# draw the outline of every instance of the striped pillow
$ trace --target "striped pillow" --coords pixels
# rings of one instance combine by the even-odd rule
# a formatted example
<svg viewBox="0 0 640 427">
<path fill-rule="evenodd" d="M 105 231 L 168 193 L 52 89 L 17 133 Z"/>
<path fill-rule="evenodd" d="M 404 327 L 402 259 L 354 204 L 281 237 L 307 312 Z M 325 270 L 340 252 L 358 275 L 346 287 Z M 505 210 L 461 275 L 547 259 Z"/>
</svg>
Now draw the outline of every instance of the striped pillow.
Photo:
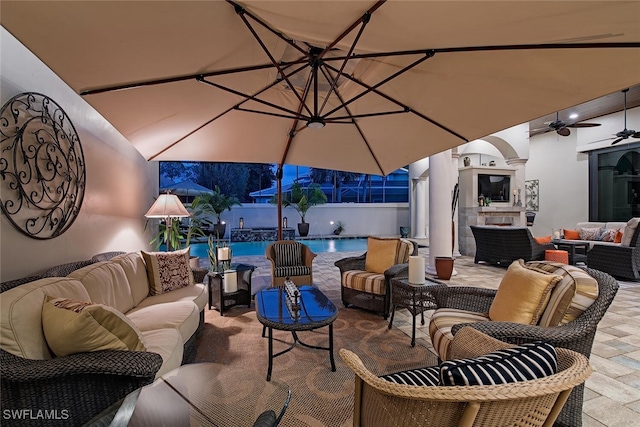
<svg viewBox="0 0 640 427">
<path fill-rule="evenodd" d="M 553 290 L 551 294 L 550 298 L 538 324 L 541 326 L 550 327 L 565 324 L 575 319 L 591 305 L 592 305 L 599 295 L 598 284 L 596 280 L 586 272 L 578 267 L 555 262 L 535 261 L 527 263 L 527 266 L 539 269 L 562 277 Z"/>
<path fill-rule="evenodd" d="M 432 366 L 430 367 L 421 368 L 394 373 L 381 376 L 380 378 L 397 384 L 417 386 L 439 386 L 439 380 L 440 366 Z"/>
<path fill-rule="evenodd" d="M 274 244 L 275 262 L 275 266 L 280 267 L 293 266 L 302 265 L 302 248 L 300 242 L 292 242 L 294 243 L 278 244 Z"/>
<path fill-rule="evenodd" d="M 557 373 L 557 354 L 554 347 L 547 343 L 539 342 L 535 343 L 528 343 L 508 349 L 501 350 L 473 359 L 461 359 L 442 362 L 440 366 L 440 385 L 452 386 L 493 385 L 538 379 Z"/>
<path fill-rule="evenodd" d="M 413 251 L 413 243 L 406 239 L 400 239 L 398 246 L 396 255 L 395 264 L 399 264 L 408 263 L 409 257 Z"/>
</svg>

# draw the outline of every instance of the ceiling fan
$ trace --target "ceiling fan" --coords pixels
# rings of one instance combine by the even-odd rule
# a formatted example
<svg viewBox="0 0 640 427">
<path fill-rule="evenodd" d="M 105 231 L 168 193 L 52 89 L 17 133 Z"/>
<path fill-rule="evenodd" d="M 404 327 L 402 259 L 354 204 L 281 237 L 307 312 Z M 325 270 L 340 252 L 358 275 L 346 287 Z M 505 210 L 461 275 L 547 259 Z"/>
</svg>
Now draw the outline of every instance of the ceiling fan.
<svg viewBox="0 0 640 427">
<path fill-rule="evenodd" d="M 640 131 L 636 131 L 632 129 L 627 129 L 627 121 L 626 108 L 627 100 L 626 102 L 628 88 L 621 91 L 624 93 L 624 129 L 621 131 L 615 134 L 616 139 L 610 145 L 615 145 L 621 141 L 630 138 L 640 138 Z M 608 138 L 599 141 L 604 141 L 610 139 L 615 139 L 613 138 Z"/>
<path fill-rule="evenodd" d="M 594 127 L 602 125 L 598 123 L 581 123 L 577 122 L 571 123 L 567 123 L 559 119 L 559 112 L 556 112 L 556 120 L 551 122 L 546 123 L 547 127 L 542 128 L 534 129 L 530 131 L 530 136 L 542 134 L 553 131 L 562 136 L 570 136 L 570 128 L 579 128 Z"/>
</svg>

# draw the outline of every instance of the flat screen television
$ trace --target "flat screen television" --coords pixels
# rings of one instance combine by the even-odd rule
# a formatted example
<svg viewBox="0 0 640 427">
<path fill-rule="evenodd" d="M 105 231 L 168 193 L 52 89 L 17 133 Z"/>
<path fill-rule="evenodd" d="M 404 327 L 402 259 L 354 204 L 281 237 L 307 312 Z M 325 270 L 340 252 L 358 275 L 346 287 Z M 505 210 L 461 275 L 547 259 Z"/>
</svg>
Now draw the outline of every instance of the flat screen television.
<svg viewBox="0 0 640 427">
<path fill-rule="evenodd" d="M 509 202 L 510 198 L 510 175 L 478 174 L 478 196 L 482 195 L 490 198 L 492 202 Z"/>
</svg>

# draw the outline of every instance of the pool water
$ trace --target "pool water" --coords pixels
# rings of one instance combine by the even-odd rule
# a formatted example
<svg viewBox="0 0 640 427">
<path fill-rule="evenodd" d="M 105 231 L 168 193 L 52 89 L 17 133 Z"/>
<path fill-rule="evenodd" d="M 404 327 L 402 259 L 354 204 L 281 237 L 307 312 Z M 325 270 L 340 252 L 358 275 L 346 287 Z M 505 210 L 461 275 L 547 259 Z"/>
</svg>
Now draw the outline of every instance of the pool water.
<svg viewBox="0 0 640 427">
<path fill-rule="evenodd" d="M 314 253 L 329 252 L 337 252 L 358 251 L 365 252 L 367 247 L 367 238 L 359 238 L 357 239 L 312 239 L 300 240 L 300 242 L 308 246 Z M 264 255 L 266 248 L 271 242 L 267 241 L 258 241 L 254 242 L 230 242 L 233 256 L 251 256 Z M 190 245 L 190 255 L 202 258 L 207 258 L 208 243 L 196 243 Z"/>
</svg>

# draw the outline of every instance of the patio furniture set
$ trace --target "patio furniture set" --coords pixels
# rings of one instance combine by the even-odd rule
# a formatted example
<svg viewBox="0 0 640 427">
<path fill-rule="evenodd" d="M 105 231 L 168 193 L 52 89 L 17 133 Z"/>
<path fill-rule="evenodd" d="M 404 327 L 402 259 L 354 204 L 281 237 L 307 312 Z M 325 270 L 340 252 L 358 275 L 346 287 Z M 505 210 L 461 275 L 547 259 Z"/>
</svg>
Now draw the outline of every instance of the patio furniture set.
<svg viewBox="0 0 640 427">
<path fill-rule="evenodd" d="M 420 314 L 424 325 L 424 310 L 434 310 L 429 325 L 430 336 L 442 364 L 420 369 L 429 371 L 435 380 L 434 384 L 409 385 L 395 382 L 390 376 L 374 376 L 355 354 L 342 349 L 339 354 L 355 374 L 354 425 L 377 425 L 385 419 L 388 425 L 416 425 L 436 419 L 439 425 L 491 425 L 494 419 L 510 419 L 530 425 L 581 425 L 584 382 L 591 370 L 588 361 L 597 325 L 615 296 L 619 285 L 613 277 L 600 271 L 545 261 L 515 261 L 509 267 L 498 290 L 447 285 L 436 280 L 428 280 L 426 285 L 413 285 L 407 282 L 409 255 L 417 253 L 417 245 L 409 240 L 369 238 L 367 252 L 361 256 L 342 259 L 335 263 L 340 272 L 343 304 L 374 311 L 386 318 L 400 308 L 407 307 L 414 318 L 411 345 L 415 345 L 415 317 Z M 72 273 L 70 278 L 43 279 L 34 284 L 20 285 L 1 294 L 3 308 L 13 304 L 14 310 L 3 310 L 2 389 L 3 408 L 52 406 L 48 399 L 62 399 L 56 407 L 76 407 L 81 400 L 76 394 L 97 394 L 96 384 L 108 385 L 108 392 L 101 391 L 101 405 L 87 404 L 73 414 L 85 422 L 115 404 L 114 412 L 128 394 L 189 361 L 190 343 L 202 321 L 207 291 L 223 294 L 213 305 L 223 314 L 226 306 L 219 275 L 208 273 L 208 287 L 201 283 L 142 298 L 133 310 L 122 306 L 122 290 L 128 289 L 132 299 L 141 297 L 142 275 L 148 292 L 147 266 L 159 261 L 135 254 L 108 254 L 109 261 L 93 263 Z M 21 346 L 7 347 L 7 337 L 20 335 L 6 325 L 16 324 L 6 316 L 17 316 L 28 308 L 25 304 L 37 294 L 39 302 L 47 295 L 58 295 L 106 304 L 130 313 L 145 337 L 153 338 L 152 318 L 134 315 L 153 309 L 153 303 L 175 300 L 178 305 L 192 304 L 193 310 L 178 310 L 168 317 L 166 311 L 157 320 L 181 337 L 180 357 L 160 356 L 165 349 L 147 343 L 147 351 L 87 352 L 59 357 L 45 356 L 45 361 L 32 354 L 16 354 Z M 273 287 L 256 293 L 256 317 L 269 332 L 267 381 L 271 380 L 273 359 L 299 344 L 328 351 L 333 371 L 333 323 L 339 311 L 312 283 L 312 252 L 300 242 L 282 241 L 271 244 L 266 255 L 272 261 Z M 488 353 L 506 351 L 511 356 L 532 349 L 539 353 L 542 341 L 551 348 L 557 368 L 523 382 L 444 386 L 441 371 L 448 361 L 464 356 L 476 363 L 476 358 Z M 276 273 L 281 263 L 300 273 L 294 302 L 290 301 Z M 327 347 L 306 345 L 296 334 L 301 331 L 314 330 L 325 326 L 329 328 Z M 289 348 L 274 354 L 273 329 L 291 332 L 295 343 Z M 121 270 L 123 283 L 112 283 L 108 292 L 92 285 Z M 51 381 L 33 373 L 31 366 L 49 365 Z M 247 298 L 231 302 L 251 305 L 251 268 L 247 268 Z M 529 319 L 513 318 L 503 307 L 530 315 Z M 277 425 L 275 412 L 270 411 L 267 426 Z M 38 384 L 37 392 L 25 395 L 30 383 Z M 182 318 L 180 326 L 163 324 Z M 519 304 L 534 299 L 534 308 Z M 517 290 L 512 282 L 523 283 L 528 285 Z M 16 311 L 14 301 L 21 302 L 22 310 Z M 96 375 L 94 366 L 101 366 L 102 373 Z M 48 348 L 43 335 L 40 348 Z M 415 375 L 414 369 L 399 375 Z M 522 289 L 528 289 L 527 294 L 515 295 Z M 120 284 L 135 282 L 124 289 Z M 45 385 L 52 382 L 49 392 Z"/>
<path fill-rule="evenodd" d="M 522 227 L 470 226 L 475 239 L 476 249 L 474 263 L 485 262 L 497 266 L 508 267 L 515 259 L 522 259 L 526 261 L 554 260 L 554 256 L 566 256 L 566 263 L 574 265 L 582 263 L 593 269 L 608 273 L 617 278 L 636 281 L 640 279 L 640 232 L 637 226 L 640 218 L 633 218 L 627 222 L 602 223 L 592 222 L 577 223 L 575 230 L 564 230 L 563 234 L 547 237 L 549 243 L 539 243 L 533 236 L 529 228 Z M 616 232 L 620 232 L 618 243 L 613 240 Z M 611 240 L 602 240 L 601 237 L 607 234 L 611 236 Z M 557 251 L 566 251 L 559 255 Z"/>
</svg>

